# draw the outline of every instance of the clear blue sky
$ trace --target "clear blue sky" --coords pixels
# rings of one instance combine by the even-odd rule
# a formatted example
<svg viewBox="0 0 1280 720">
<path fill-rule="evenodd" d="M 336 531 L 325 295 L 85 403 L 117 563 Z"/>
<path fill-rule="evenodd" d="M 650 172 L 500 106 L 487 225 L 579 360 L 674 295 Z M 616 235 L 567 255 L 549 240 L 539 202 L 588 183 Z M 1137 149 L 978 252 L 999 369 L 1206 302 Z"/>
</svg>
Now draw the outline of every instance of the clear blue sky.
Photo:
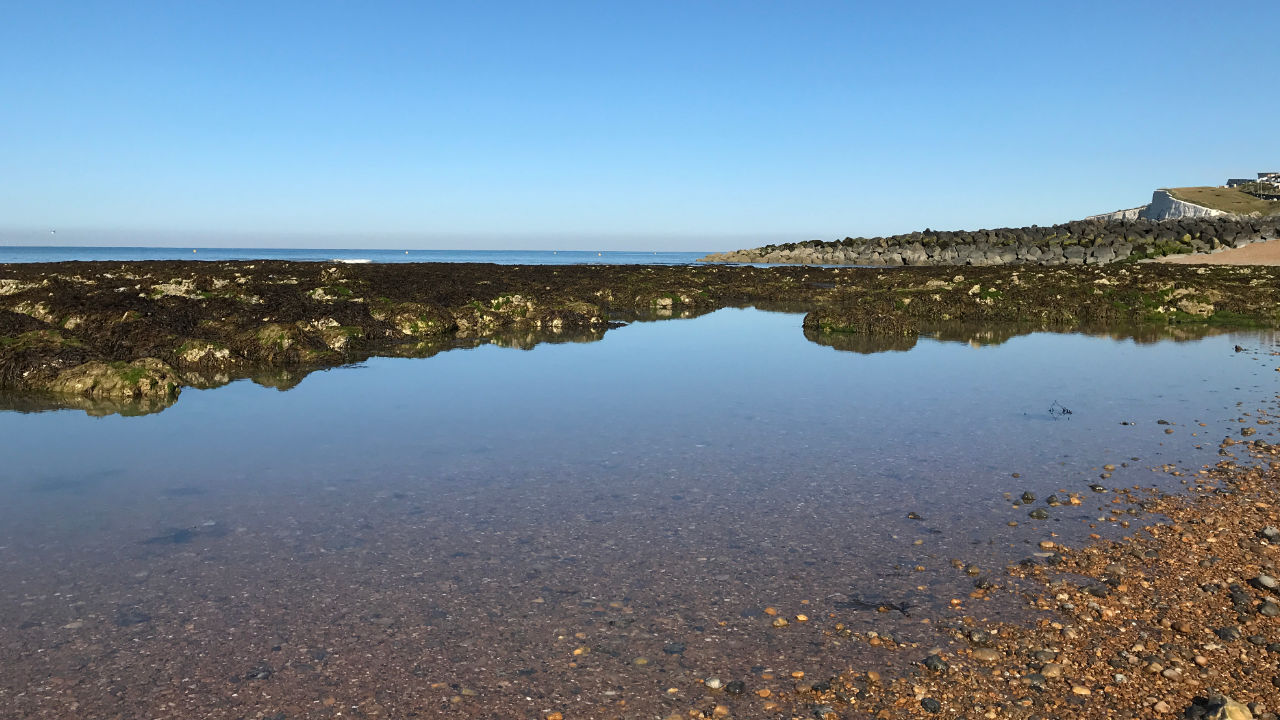
<svg viewBox="0 0 1280 720">
<path fill-rule="evenodd" d="M 1157 185 L 1215 184 L 1280 164 L 1280 2 L 1137 2 L 628 2 L 9 2 L 0 2 L 0 242 L 46 242 L 73 243 L 482 248 L 725 249 L 769 241 L 884 234 L 923 228 L 971 228 L 1056 222 L 1143 203 Z"/>
</svg>

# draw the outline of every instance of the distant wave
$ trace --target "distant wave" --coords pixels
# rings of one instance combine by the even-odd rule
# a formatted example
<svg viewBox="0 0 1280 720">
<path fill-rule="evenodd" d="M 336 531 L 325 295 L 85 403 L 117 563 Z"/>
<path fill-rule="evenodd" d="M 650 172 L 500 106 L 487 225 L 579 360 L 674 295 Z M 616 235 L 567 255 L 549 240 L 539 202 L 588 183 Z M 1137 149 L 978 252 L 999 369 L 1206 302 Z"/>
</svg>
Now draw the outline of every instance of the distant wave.
<svg viewBox="0 0 1280 720">
<path fill-rule="evenodd" d="M 368 258 L 349 258 L 345 259 L 341 258 L 335 258 L 330 261 L 335 262 L 351 264 L 363 264 L 370 263 L 373 261 Z"/>
</svg>

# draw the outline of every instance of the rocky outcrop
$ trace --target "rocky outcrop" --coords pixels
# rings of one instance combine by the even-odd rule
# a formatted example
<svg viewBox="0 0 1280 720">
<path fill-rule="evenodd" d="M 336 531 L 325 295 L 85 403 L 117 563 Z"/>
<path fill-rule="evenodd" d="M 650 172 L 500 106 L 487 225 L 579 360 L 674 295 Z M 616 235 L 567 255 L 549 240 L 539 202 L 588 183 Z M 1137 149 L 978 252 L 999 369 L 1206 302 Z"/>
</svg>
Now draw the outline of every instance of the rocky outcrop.
<svg viewBox="0 0 1280 720">
<path fill-rule="evenodd" d="M 61 372 L 48 386 L 48 391 L 92 399 L 123 400 L 134 400 L 142 398 L 170 398 L 178 394 L 181 382 L 172 367 L 155 358 L 143 358 L 132 362 L 89 362 Z"/>
<path fill-rule="evenodd" d="M 1142 219 L 1121 221 L 1085 220 L 1044 227 L 1037 226 L 971 231 L 921 231 L 897 236 L 791 243 L 713 254 L 699 260 L 706 262 L 881 266 L 956 265 L 978 266 L 1001 265 L 1098 265 L 1178 254 L 1210 252 L 1280 237 L 1280 218 L 1239 218 L 1232 216 L 1185 216 L 1177 220 L 1155 221 Z"/>
<path fill-rule="evenodd" d="M 50 399 L 91 412 L 147 412 L 164 407 L 181 386 L 214 387 L 244 376 L 276 387 L 289 387 L 313 370 L 375 357 L 426 357 L 452 348 L 496 344 L 527 348 L 541 342 L 582 342 L 601 338 L 616 321 L 692 317 L 725 307 L 752 306 L 806 314 L 805 335 L 838 349 L 867 350 L 887 343 L 907 347 L 919 329 L 939 323 L 1020 323 L 1036 327 L 1078 327 L 1082 324 L 1139 323 L 1158 326 L 1244 323 L 1280 327 L 1280 268 L 1211 268 L 1161 264 L 1057 267 L 920 267 L 904 273 L 852 268 L 689 266 L 561 266 L 523 267 L 471 264 L 367 265 L 336 270 L 317 263 L 151 263 L 0 264 L 0 280 L 13 291 L 0 297 L 0 390 L 38 395 L 36 408 Z M 1088 242 L 1085 224 L 1035 232 L 1066 234 L 1064 257 L 1088 257 L 1101 249 Z M 940 235 L 915 238 L 924 257 L 958 238 Z M 1169 223 L 1160 232 L 1200 228 L 1201 237 L 1210 226 Z M 157 292 L 155 286 L 178 288 L 182 292 Z"/>
</svg>

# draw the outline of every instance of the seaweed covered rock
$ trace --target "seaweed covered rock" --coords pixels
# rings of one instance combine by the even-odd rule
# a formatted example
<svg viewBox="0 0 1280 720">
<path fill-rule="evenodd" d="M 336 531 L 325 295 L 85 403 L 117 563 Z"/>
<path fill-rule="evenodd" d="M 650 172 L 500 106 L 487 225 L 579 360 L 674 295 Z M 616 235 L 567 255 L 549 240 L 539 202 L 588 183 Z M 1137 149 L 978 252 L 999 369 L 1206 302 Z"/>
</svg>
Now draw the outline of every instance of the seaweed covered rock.
<svg viewBox="0 0 1280 720">
<path fill-rule="evenodd" d="M 807 332 L 894 336 L 916 336 L 919 331 L 915 321 L 886 303 L 860 303 L 856 304 L 819 308 L 806 314 L 803 323 L 803 329 Z"/>
<path fill-rule="evenodd" d="M 155 358 L 143 358 L 132 362 L 89 362 L 61 372 L 47 387 L 52 392 L 90 398 L 117 399 L 133 399 L 149 397 L 172 397 L 178 394 L 181 384 L 179 377 L 169 365 Z"/>
</svg>

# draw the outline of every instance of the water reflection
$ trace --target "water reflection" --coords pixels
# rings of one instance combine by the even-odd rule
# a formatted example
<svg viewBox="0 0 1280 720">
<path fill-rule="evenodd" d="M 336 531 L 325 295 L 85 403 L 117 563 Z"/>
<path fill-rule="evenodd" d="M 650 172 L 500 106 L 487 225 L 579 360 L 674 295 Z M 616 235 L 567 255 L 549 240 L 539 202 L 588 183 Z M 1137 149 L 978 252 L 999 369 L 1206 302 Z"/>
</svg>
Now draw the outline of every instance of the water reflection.
<svg viewBox="0 0 1280 720">
<path fill-rule="evenodd" d="M 922 337 L 942 342 L 962 343 L 975 347 L 998 346 L 1018 337 L 1041 332 L 1076 334 L 1144 344 L 1166 341 L 1185 342 L 1234 332 L 1230 328 L 1202 325 L 1068 327 L 1038 324 L 987 324 L 941 323 L 922 326 L 919 336 L 873 335 L 854 333 L 824 333 L 808 328 L 802 330 L 804 338 L 813 343 L 840 351 L 868 355 L 891 352 L 906 352 L 915 348 Z M 615 322 L 603 327 L 566 331 L 529 329 L 503 332 L 490 336 L 435 338 L 398 346 L 389 357 L 426 359 L 448 351 L 473 349 L 489 345 L 527 351 L 546 344 L 591 343 L 604 339 L 606 332 L 627 323 Z M 80 410 L 91 416 L 100 417 L 116 414 L 129 417 L 158 413 L 172 406 L 178 397 L 123 400 L 80 397 L 0 390 L 0 410 L 27 413 L 60 410 Z M 247 374 L 182 372 L 185 386 L 201 390 L 221 387 L 246 378 L 258 385 L 284 391 L 295 388 L 313 372 L 329 369 L 333 366 L 262 368 Z M 709 313 L 683 311 L 674 315 L 667 311 L 631 317 L 634 322 L 654 322 L 673 319 L 692 319 Z M 803 309 L 804 305 L 776 303 L 766 307 L 769 312 L 794 313 Z"/>
</svg>

